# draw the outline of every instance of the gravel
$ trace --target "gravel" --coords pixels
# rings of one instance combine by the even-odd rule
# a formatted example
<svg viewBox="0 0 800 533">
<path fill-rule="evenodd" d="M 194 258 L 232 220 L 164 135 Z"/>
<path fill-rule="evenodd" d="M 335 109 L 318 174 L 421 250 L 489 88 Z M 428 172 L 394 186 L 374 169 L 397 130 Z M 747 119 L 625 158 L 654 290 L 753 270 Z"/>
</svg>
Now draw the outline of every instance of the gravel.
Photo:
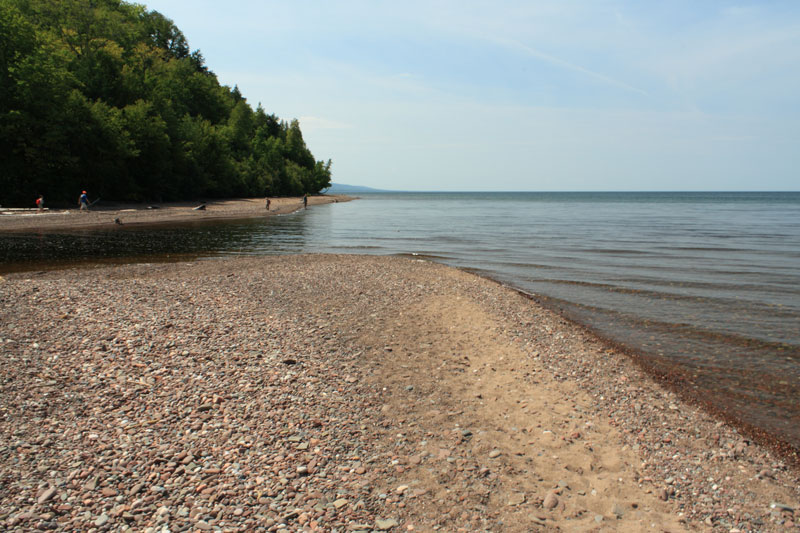
<svg viewBox="0 0 800 533">
<path fill-rule="evenodd" d="M 800 486 L 797 473 L 772 454 L 655 383 L 624 355 L 517 293 L 476 276 L 426 262 L 394 258 L 345 256 L 287 256 L 219 260 L 173 264 L 146 264 L 12 274 L 0 282 L 0 528 L 12 530 L 113 531 L 464 531 L 595 530 L 611 521 L 649 528 L 650 511 L 670 515 L 677 528 L 726 531 L 779 531 L 796 528 Z M 435 358 L 421 358 L 431 343 L 400 323 L 415 317 L 407 311 L 439 297 L 471 304 L 491 317 L 491 333 L 523 356 L 478 371 L 475 345 L 453 343 Z M 476 417 L 489 392 L 468 388 L 464 380 L 504 373 L 526 387 L 499 395 L 507 405 L 530 410 L 525 398 L 543 386 L 572 386 L 589 400 L 569 414 L 570 427 L 537 428 L 535 416 L 523 430 L 494 412 L 485 419 Z M 614 492 L 582 481 L 598 473 L 572 463 L 603 443 L 587 441 L 598 427 L 608 425 L 612 452 L 637 458 L 622 471 L 628 492 Z M 488 439 L 497 429 L 544 451 L 542 438 L 561 447 L 558 458 L 546 461 L 526 448 Z"/>
</svg>

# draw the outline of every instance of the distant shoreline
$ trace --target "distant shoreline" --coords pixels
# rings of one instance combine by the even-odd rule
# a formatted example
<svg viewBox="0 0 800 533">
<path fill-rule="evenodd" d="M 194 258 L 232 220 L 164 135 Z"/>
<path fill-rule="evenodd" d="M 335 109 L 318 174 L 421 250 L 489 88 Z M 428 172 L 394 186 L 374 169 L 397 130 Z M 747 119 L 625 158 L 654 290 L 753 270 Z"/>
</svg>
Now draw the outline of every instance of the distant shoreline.
<svg viewBox="0 0 800 533">
<path fill-rule="evenodd" d="M 153 225 L 229 219 L 245 219 L 291 213 L 303 207 L 303 197 L 279 197 L 270 199 L 270 210 L 267 211 L 265 198 L 246 198 L 214 200 L 207 202 L 184 202 L 141 204 L 100 203 L 88 212 L 81 212 L 77 209 L 61 209 L 47 210 L 41 213 L 33 209 L 0 210 L 0 233 L 10 233 L 111 228 L 122 225 Z M 349 201 L 354 197 L 343 195 L 318 195 L 308 197 L 308 206 Z M 205 209 L 195 209 L 203 205 Z"/>
</svg>

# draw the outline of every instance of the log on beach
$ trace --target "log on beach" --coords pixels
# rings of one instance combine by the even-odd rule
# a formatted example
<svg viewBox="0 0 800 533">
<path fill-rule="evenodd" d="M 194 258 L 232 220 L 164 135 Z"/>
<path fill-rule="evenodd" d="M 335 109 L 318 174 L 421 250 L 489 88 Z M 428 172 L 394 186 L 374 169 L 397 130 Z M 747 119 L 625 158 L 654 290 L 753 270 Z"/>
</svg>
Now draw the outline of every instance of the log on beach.
<svg viewBox="0 0 800 533">
<path fill-rule="evenodd" d="M 658 385 L 614 349 L 514 291 L 474 275 L 429 262 L 398 258 L 318 255 L 215 260 L 190 263 L 133 265 L 7 275 L 0 283 L 0 398 L 0 524 L 7 529 L 61 528 L 65 530 L 169 528 L 183 530 L 433 531 L 597 531 L 705 530 L 780 531 L 795 527 L 800 499 L 798 474 L 773 455 Z"/>
</svg>

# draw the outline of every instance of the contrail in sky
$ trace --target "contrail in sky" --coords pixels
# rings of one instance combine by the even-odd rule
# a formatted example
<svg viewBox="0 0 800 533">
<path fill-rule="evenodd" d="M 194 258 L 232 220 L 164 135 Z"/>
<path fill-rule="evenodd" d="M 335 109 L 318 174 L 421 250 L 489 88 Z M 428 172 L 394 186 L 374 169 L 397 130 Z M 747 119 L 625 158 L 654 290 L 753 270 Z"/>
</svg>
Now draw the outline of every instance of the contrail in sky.
<svg viewBox="0 0 800 533">
<path fill-rule="evenodd" d="M 645 91 L 626 83 L 609 77 L 605 75 L 566 61 L 536 49 L 532 48 L 517 41 L 500 40 L 500 42 L 522 50 L 532 56 L 559 67 L 582 74 L 594 79 L 613 86 L 644 95 L 648 95 Z"/>
</svg>

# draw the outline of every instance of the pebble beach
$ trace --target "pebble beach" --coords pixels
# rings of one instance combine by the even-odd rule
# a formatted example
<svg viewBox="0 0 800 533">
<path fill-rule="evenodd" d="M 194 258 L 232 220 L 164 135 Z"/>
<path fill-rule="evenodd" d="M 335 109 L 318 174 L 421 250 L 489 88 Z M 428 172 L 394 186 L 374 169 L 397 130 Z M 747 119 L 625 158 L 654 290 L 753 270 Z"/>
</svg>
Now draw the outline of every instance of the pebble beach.
<svg viewBox="0 0 800 533">
<path fill-rule="evenodd" d="M 472 274 L 427 261 L 388 257 L 294 255 L 157 264 L 137 264 L 9 274 L 0 279 L 0 529 L 15 531 L 461 531 L 525 532 L 530 531 L 800 531 L 800 475 L 795 467 L 651 379 L 628 356 L 514 290 Z"/>
</svg>

